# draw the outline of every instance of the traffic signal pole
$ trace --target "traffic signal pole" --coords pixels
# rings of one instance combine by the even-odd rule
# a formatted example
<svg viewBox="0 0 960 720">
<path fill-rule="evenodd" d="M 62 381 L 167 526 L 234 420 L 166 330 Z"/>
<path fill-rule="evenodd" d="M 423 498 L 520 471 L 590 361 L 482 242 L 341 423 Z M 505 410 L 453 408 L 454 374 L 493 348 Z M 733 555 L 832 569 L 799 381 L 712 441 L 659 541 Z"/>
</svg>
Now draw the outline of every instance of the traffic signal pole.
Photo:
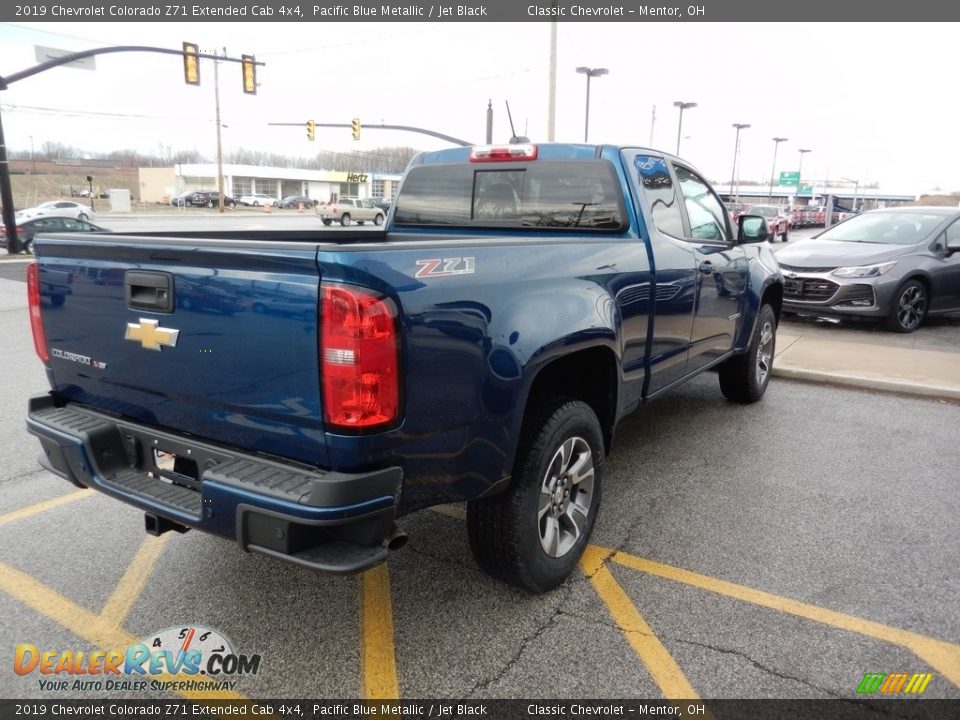
<svg viewBox="0 0 960 720">
<path fill-rule="evenodd" d="M 0 91 L 8 89 L 9 85 L 47 70 L 97 55 L 127 52 L 146 52 L 184 56 L 184 51 L 150 46 L 112 46 L 76 52 L 53 59 L 10 75 L 0 77 Z M 20 252 L 20 244 L 16 231 L 15 214 L 12 191 L 12 187 L 1 116 L 0 118 L 0 200 L 3 204 L 2 217 L 7 233 L 8 253 L 12 254 Z M 250 92 L 248 85 L 255 91 L 255 81 L 247 79 L 254 76 L 247 70 L 266 63 L 254 60 L 252 56 L 246 55 L 240 58 L 234 58 L 207 53 L 197 53 L 195 57 L 212 59 L 220 61 L 241 63 L 244 68 L 244 92 Z"/>
<path fill-rule="evenodd" d="M 2 219 L 6 229 L 7 249 L 8 254 L 14 254 L 20 251 L 19 241 L 16 230 L 15 213 L 12 190 L 10 179 L 9 166 L 2 123 L 2 117 L 0 117 L 0 203 L 2 203 Z"/>
</svg>

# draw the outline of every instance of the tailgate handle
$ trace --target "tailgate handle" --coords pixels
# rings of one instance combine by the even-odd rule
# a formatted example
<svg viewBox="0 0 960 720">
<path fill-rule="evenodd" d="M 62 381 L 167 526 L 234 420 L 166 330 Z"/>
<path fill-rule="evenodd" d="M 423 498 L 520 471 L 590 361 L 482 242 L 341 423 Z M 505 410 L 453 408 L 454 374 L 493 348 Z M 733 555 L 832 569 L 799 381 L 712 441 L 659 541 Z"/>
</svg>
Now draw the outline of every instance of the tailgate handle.
<svg viewBox="0 0 960 720">
<path fill-rule="evenodd" d="M 125 299 L 129 308 L 137 310 L 151 310 L 157 312 L 172 312 L 173 306 L 173 279 L 171 273 L 148 271 L 126 271 L 125 276 Z"/>
</svg>

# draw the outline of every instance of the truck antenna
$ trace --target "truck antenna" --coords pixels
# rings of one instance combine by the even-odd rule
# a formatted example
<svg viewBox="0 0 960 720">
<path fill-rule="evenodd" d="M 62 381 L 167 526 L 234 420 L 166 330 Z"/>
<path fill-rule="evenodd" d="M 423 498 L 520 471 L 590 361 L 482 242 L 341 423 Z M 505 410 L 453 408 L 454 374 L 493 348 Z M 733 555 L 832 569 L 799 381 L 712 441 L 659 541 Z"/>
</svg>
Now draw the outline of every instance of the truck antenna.
<svg viewBox="0 0 960 720">
<path fill-rule="evenodd" d="M 528 137 L 524 136 L 516 136 L 515 130 L 510 109 L 509 102 L 505 100 L 506 108 L 511 129 L 511 135 L 510 144 L 526 143 L 530 142 Z"/>
</svg>

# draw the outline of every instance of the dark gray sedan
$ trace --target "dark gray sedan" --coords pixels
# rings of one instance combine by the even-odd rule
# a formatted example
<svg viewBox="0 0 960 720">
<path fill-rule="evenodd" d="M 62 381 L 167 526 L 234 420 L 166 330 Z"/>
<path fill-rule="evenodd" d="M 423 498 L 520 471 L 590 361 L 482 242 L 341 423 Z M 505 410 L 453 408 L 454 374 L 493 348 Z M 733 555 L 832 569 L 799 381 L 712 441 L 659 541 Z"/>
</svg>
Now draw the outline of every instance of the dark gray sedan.
<svg viewBox="0 0 960 720">
<path fill-rule="evenodd" d="M 811 315 L 848 315 L 881 318 L 890 331 L 906 333 L 915 330 L 927 316 L 960 311 L 960 208 L 916 206 L 870 211 L 847 220 L 814 237 L 783 249 L 776 255 L 785 276 L 783 311 Z"/>
</svg>

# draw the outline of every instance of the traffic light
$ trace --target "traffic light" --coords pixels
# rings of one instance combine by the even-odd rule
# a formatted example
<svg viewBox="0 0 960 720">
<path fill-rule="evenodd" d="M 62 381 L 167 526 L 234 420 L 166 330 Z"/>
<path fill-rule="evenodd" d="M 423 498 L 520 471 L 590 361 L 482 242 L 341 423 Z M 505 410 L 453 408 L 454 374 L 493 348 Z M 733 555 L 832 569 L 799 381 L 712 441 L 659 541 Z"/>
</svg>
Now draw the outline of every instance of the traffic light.
<svg viewBox="0 0 960 720">
<path fill-rule="evenodd" d="M 184 42 L 183 47 L 184 79 L 187 84 L 196 85 L 200 85 L 199 64 L 199 48 L 197 44 Z"/>
<path fill-rule="evenodd" d="M 315 121 L 311 119 L 306 122 L 307 138 L 310 141 L 314 141 L 315 137 Z"/>
<path fill-rule="evenodd" d="M 361 122 L 359 118 L 353 118 L 351 123 L 352 129 L 352 136 L 354 140 L 359 140 L 361 132 Z"/>
<path fill-rule="evenodd" d="M 244 54 L 242 57 L 242 67 L 243 89 L 244 93 L 251 94 L 256 94 L 256 65 L 254 56 Z"/>
</svg>

